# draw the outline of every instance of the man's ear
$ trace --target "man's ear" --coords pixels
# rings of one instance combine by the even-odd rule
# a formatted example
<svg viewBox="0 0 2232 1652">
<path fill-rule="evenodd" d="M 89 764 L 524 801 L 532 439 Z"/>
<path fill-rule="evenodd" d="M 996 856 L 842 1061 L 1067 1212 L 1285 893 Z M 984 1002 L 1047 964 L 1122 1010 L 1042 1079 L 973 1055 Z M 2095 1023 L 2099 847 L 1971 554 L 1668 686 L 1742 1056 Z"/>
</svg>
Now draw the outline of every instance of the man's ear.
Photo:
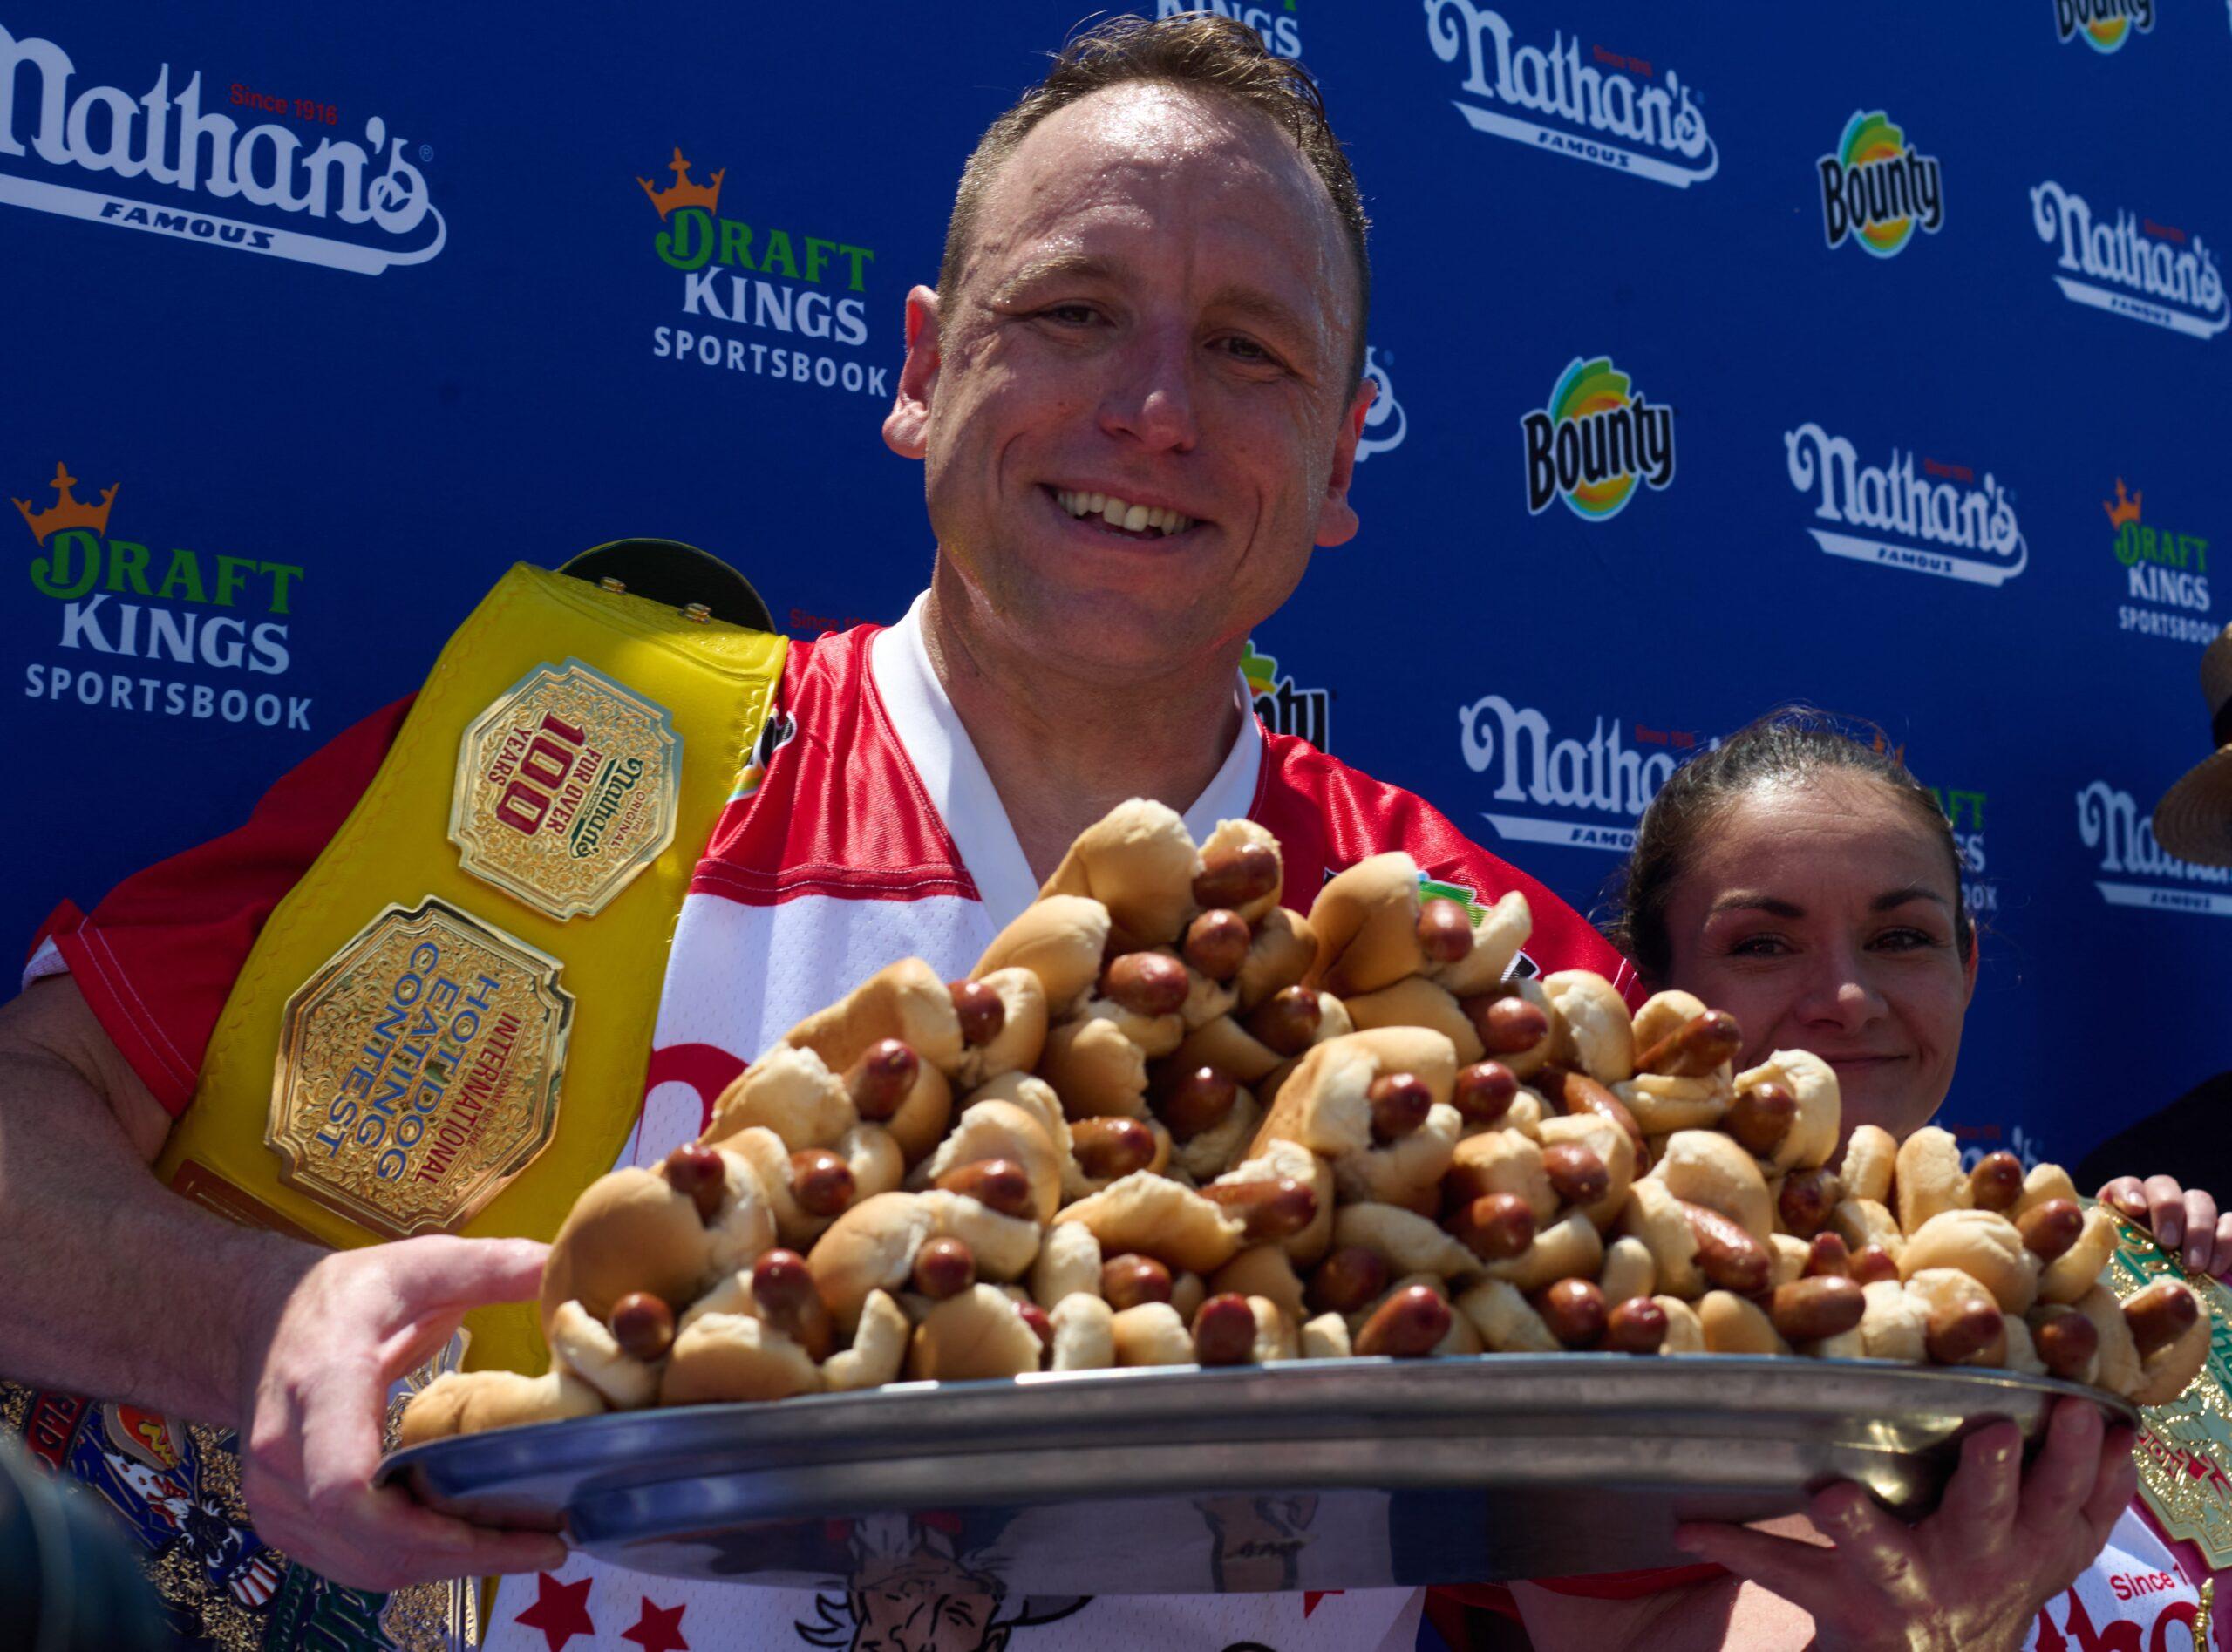
<svg viewBox="0 0 2232 1652">
<path fill-rule="evenodd" d="M 1321 548 L 1331 548 L 1347 543 L 1359 530 L 1359 519 L 1347 499 L 1352 480 L 1356 453 L 1366 416 L 1377 395 L 1377 383 L 1366 377 L 1358 384 L 1353 400 L 1342 418 L 1331 468 L 1317 518 L 1314 543 Z"/>
<path fill-rule="evenodd" d="M 940 366 L 938 296 L 932 288 L 916 284 L 907 296 L 905 312 L 906 352 L 892 406 L 881 428 L 888 445 L 902 457 L 920 459 L 926 456 L 930 409 Z"/>
</svg>

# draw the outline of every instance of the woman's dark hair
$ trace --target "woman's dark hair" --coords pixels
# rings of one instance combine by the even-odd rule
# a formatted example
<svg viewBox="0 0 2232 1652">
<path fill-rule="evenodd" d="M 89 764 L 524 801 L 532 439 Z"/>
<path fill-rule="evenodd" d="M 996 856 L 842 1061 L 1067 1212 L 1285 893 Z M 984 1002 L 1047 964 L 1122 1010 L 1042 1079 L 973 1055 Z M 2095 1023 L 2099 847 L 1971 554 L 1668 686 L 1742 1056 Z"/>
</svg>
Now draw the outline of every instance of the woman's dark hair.
<svg viewBox="0 0 2232 1652">
<path fill-rule="evenodd" d="M 1732 806 L 1762 785 L 1808 780 L 1829 772 L 1869 778 L 1887 787 L 1942 844 L 1954 881 L 1956 945 L 1964 963 L 1975 950 L 1976 928 L 1961 888 L 1961 852 L 1936 794 L 1912 776 L 1881 728 L 1865 720 L 1841 718 L 1806 705 L 1787 705 L 1775 709 L 1673 771 L 1642 815 L 1630 859 L 1614 880 L 1611 917 L 1603 927 L 1608 938 L 1633 961 L 1647 982 L 1664 982 L 1671 960 L 1666 913 L 1671 893 L 1702 834 Z"/>
</svg>

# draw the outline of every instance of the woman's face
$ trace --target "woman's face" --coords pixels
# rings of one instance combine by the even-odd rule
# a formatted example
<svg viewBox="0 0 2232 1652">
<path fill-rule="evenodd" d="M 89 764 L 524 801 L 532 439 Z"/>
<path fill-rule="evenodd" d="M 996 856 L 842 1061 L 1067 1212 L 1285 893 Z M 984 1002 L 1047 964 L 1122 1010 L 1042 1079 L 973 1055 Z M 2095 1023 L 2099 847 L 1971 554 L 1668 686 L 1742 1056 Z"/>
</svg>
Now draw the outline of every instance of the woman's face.
<svg viewBox="0 0 2232 1652">
<path fill-rule="evenodd" d="M 1834 1067 L 1841 1087 L 1843 1131 L 1873 1122 L 1902 1139 L 1927 1122 L 1943 1103 L 1955 1071 L 1963 1016 L 1974 987 L 1974 958 L 1964 964 L 1956 944 L 1956 887 L 1943 842 L 1885 785 L 1865 776 L 1830 774 L 1756 787 L 1705 827 L 1668 901 L 1671 985 L 1737 1016 L 1746 1040 L 1739 1068 L 1777 1049 L 1808 1049 Z"/>
</svg>

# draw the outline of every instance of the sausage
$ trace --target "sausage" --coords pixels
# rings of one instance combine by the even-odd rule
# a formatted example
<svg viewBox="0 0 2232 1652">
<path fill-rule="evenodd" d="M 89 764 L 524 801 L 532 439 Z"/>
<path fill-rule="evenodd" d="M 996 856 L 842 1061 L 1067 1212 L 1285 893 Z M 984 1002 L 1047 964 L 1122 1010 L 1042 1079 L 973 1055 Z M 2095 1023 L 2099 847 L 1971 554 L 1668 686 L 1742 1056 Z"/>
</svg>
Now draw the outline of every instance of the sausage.
<svg viewBox="0 0 2232 1652">
<path fill-rule="evenodd" d="M 1245 1296 L 1229 1291 L 1208 1297 L 1196 1312 L 1192 1322 L 1192 1333 L 1197 1363 L 1207 1367 L 1249 1363 L 1253 1353 L 1256 1329 L 1254 1311 Z"/>
<path fill-rule="evenodd" d="M 1797 1102 L 1794 1094 L 1782 1084 L 1768 1082 L 1735 1095 L 1721 1121 L 1724 1130 L 1755 1157 L 1771 1159 L 1783 1143 L 1797 1117 Z"/>
<path fill-rule="evenodd" d="M 2083 1211 L 2074 1201 L 2065 1198 L 2056 1198 L 2045 1200 L 2016 1216 L 2015 1222 L 2025 1246 L 2045 1263 L 2055 1261 L 2070 1250 L 2084 1230 Z"/>
<path fill-rule="evenodd" d="M 1157 1259 L 1136 1253 L 1126 1253 L 1109 1259 L 1103 1264 L 1100 1278 L 1102 1295 L 1113 1309 L 1119 1311 L 1147 1302 L 1170 1302 L 1174 1293 L 1174 1281 L 1168 1268 Z"/>
<path fill-rule="evenodd" d="M 1531 1298 L 1534 1309 L 1559 1342 L 1569 1348 L 1585 1348 L 1594 1345 L 1604 1336 L 1608 1324 L 1608 1310 L 1602 1291 L 1593 1281 L 1580 1278 L 1570 1278 L 1554 1282 Z"/>
<path fill-rule="evenodd" d="M 2004 1347 L 2005 1335 L 2004 1316 L 1990 1297 L 1980 1288 L 1975 1295 L 1931 1302 L 1929 1310 L 1925 1343 L 1930 1359 L 1943 1364 L 1959 1364 L 1990 1349 L 1997 1343 Z"/>
<path fill-rule="evenodd" d="M 1237 1085 L 1232 1078 L 1213 1068 L 1203 1066 L 1167 1074 L 1160 1086 L 1153 1107 L 1174 1138 L 1182 1142 L 1217 1126 L 1229 1115 L 1237 1101 Z"/>
<path fill-rule="evenodd" d="M 1649 1162 L 1649 1149 L 1642 1131 L 1632 1112 L 1610 1091 L 1585 1074 L 1569 1068 L 1547 1065 L 1537 1077 L 1537 1087 L 1566 1114 L 1594 1113 L 1619 1126 L 1631 1141 L 1639 1169 Z"/>
<path fill-rule="evenodd" d="M 917 1291 L 936 1300 L 943 1300 L 970 1288 L 976 1282 L 976 1267 L 973 1253 L 963 1241 L 950 1237 L 937 1237 L 925 1241 L 917 1252 L 912 1270 L 912 1281 Z"/>
<path fill-rule="evenodd" d="M 1411 1134 L 1424 1125 L 1432 1105 L 1432 1092 L 1423 1079 L 1410 1072 L 1382 1073 L 1372 1080 L 1367 1091 L 1375 1139 L 1384 1144 Z"/>
<path fill-rule="evenodd" d="M 1290 1238 L 1308 1228 L 1317 1214 L 1317 1192 L 1307 1184 L 1290 1178 L 1277 1177 L 1263 1180 L 1210 1184 L 1201 1190 L 1204 1196 L 1243 1223 L 1243 1239 L 1249 1242 L 1277 1241 Z"/>
<path fill-rule="evenodd" d="M 2091 1319 L 2073 1308 L 2059 1306 L 2042 1310 L 2031 1329 L 2035 1349 L 2051 1374 L 2069 1380 L 2083 1380 L 2099 1349 L 2099 1332 Z"/>
<path fill-rule="evenodd" d="M 1605 1197 L 1609 1188 L 1609 1172 L 1600 1155 L 1584 1142 L 1566 1140 L 1551 1142 L 1542 1149 L 1543 1166 L 1553 1189 L 1563 1205 L 1590 1206 Z"/>
<path fill-rule="evenodd" d="M 1866 1313 L 1864 1289 L 1848 1277 L 1814 1275 L 1775 1287 L 1766 1309 L 1778 1333 L 1792 1343 L 1816 1341 L 1841 1335 L 1858 1326 Z"/>
<path fill-rule="evenodd" d="M 1458 1071 L 1450 1099 L 1468 1127 L 1492 1125 L 1505 1115 L 1519 1092 L 1519 1081 L 1503 1064 L 1491 1060 L 1473 1064 Z"/>
<path fill-rule="evenodd" d="M 1430 1353 L 1449 1331 L 1452 1313 L 1447 1302 L 1428 1286 L 1413 1284 L 1392 1294 L 1375 1309 L 1353 1340 L 1354 1353 L 1362 1356 L 1421 1357 Z"/>
<path fill-rule="evenodd" d="M 1175 1013 L 1184 1005 L 1191 988 L 1185 964 L 1166 954 L 1143 951 L 1123 954 L 1110 961 L 1103 969 L 1099 989 L 1102 996 L 1138 1016 L 1155 1017 Z"/>
<path fill-rule="evenodd" d="M 1460 1000 L 1460 1006 L 1472 1021 L 1487 1054 L 1491 1056 L 1515 1055 L 1533 1049 L 1549 1035 L 1549 1023 L 1541 1007 L 1514 994 L 1482 995 Z"/>
<path fill-rule="evenodd" d="M 1469 915 L 1462 904 L 1445 897 L 1434 897 L 1423 901 L 1415 929 L 1421 950 L 1432 964 L 1439 966 L 1455 962 L 1469 955 L 1473 945 L 1473 930 Z"/>
<path fill-rule="evenodd" d="M 1841 1180 L 1835 1172 L 1825 1166 L 1810 1170 L 1793 1170 L 1786 1175 L 1778 1192 L 1778 1211 L 1784 1227 L 1795 1237 L 1812 1240 L 1826 1228 L 1842 1194 Z"/>
<path fill-rule="evenodd" d="M 1868 1245 L 1852 1254 L 1849 1268 L 1850 1277 L 1863 1287 L 1885 1281 L 1898 1281 L 1902 1276 L 1897 1262 L 1884 1247 L 1879 1245 Z"/>
<path fill-rule="evenodd" d="M 956 982 L 949 983 L 949 991 L 965 1044 L 974 1047 L 987 1044 L 998 1036 L 1004 1027 L 1005 1007 L 996 989 L 981 982 Z"/>
<path fill-rule="evenodd" d="M 1984 1155 L 1970 1173 L 1969 1184 L 1970 1201 L 1973 1207 L 1996 1213 L 2004 1213 L 2014 1206 L 2023 1192 L 2025 1173 L 2022 1162 L 2011 1152 L 2003 1150 Z"/>
<path fill-rule="evenodd" d="M 920 1060 L 911 1047 L 897 1038 L 885 1038 L 870 1046 L 853 1063 L 843 1079 L 858 1117 L 874 1123 L 893 1118 L 914 1088 L 919 1073 Z"/>
<path fill-rule="evenodd" d="M 1237 975 L 1246 958 L 1252 938 L 1248 924 L 1233 910 L 1220 908 L 1203 912 L 1188 925 L 1180 948 L 1186 962 L 1215 982 L 1227 982 Z"/>
<path fill-rule="evenodd" d="M 677 1146 L 667 1156 L 663 1166 L 669 1185 L 692 1200 L 703 1221 L 711 1223 L 718 1214 L 725 1191 L 725 1167 L 718 1150 L 692 1143 Z"/>
<path fill-rule="evenodd" d="M 941 1190 L 973 1198 L 1003 1215 L 1035 1220 L 1036 1207 L 1029 1175 L 1022 1165 L 1013 1160 L 997 1158 L 973 1161 L 952 1167 L 935 1179 L 934 1186 Z"/>
<path fill-rule="evenodd" d="M 1206 908 L 1237 908 L 1273 893 L 1280 884 L 1279 856 L 1268 846 L 1257 841 L 1220 846 L 1201 854 L 1201 870 L 1194 876 L 1191 891 L 1197 904 Z"/>
<path fill-rule="evenodd" d="M 2141 1360 L 2175 1340 L 2195 1322 L 2200 1307 L 2191 1290 L 2175 1280 L 2161 1279 L 2147 1287 L 2122 1303 L 2122 1312 Z"/>
<path fill-rule="evenodd" d="M 1663 1345 L 1669 1329 L 1669 1318 L 1664 1307 L 1655 1298 L 1635 1297 L 1611 1305 L 1607 1311 L 1602 1347 L 1609 1351 L 1633 1354 L 1656 1354 Z"/>
<path fill-rule="evenodd" d="M 633 1358 L 649 1363 L 663 1357 L 673 1343 L 676 1321 L 671 1309 L 663 1300 L 650 1293 L 638 1291 L 624 1295 L 614 1304 L 608 1324 L 622 1351 Z"/>
<path fill-rule="evenodd" d="M 1747 1296 L 1766 1289 L 1772 1270 L 1769 1251 L 1742 1226 L 1719 1212 L 1684 1200 L 1678 1200 L 1698 1244 L 1697 1264 L 1710 1284 Z"/>
<path fill-rule="evenodd" d="M 1070 1125 L 1072 1150 L 1081 1172 L 1089 1179 L 1103 1181 L 1113 1180 L 1152 1165 L 1158 1146 L 1153 1132 L 1139 1119 L 1117 1115 L 1078 1119 Z"/>
<path fill-rule="evenodd" d="M 857 1188 L 854 1174 L 847 1160 L 825 1149 L 806 1149 L 791 1153 L 788 1163 L 792 1193 L 798 1205 L 811 1216 L 828 1218 L 840 1214 L 854 1202 Z"/>
<path fill-rule="evenodd" d="M 1453 1213 L 1446 1224 L 1447 1230 L 1481 1260 L 1493 1261 L 1512 1259 L 1524 1254 L 1534 1242 L 1537 1226 L 1531 1207 L 1522 1196 L 1508 1193 L 1494 1193 L 1479 1196 Z"/>
<path fill-rule="evenodd" d="M 805 1258 L 793 1251 L 779 1247 L 764 1253 L 752 1266 L 751 1295 L 766 1322 L 791 1337 L 817 1363 L 827 1358 L 834 1347 L 834 1329 L 830 1314 Z"/>
<path fill-rule="evenodd" d="M 1290 1058 L 1302 1055 L 1315 1040 L 1324 1016 L 1319 996 L 1309 989 L 1297 985 L 1283 988 L 1258 1005 L 1246 1021 L 1247 1030 L 1280 1057 Z"/>
<path fill-rule="evenodd" d="M 1734 1017 L 1724 1011 L 1709 1010 L 1690 1018 L 1640 1053 L 1635 1060 L 1637 1071 L 1696 1078 L 1710 1075 L 1724 1063 L 1733 1059 L 1742 1048 L 1742 1032 Z"/>
<path fill-rule="evenodd" d="M 1026 1302 L 1017 1304 L 1017 1313 L 1038 1339 L 1043 1351 L 1052 1348 L 1056 1335 L 1050 1316 L 1045 1310 L 1034 1302 Z"/>
<path fill-rule="evenodd" d="M 1360 1311 L 1385 1290 L 1390 1274 L 1389 1263 L 1377 1252 L 1352 1245 L 1333 1251 L 1316 1270 L 1306 1289 L 1309 1306 L 1317 1312 L 1348 1315 Z"/>
<path fill-rule="evenodd" d="M 1833 1232 L 1823 1232 L 1812 1236 L 1803 1277 L 1850 1277 L 1852 1257 L 1848 1244 L 1841 1235 Z"/>
</svg>

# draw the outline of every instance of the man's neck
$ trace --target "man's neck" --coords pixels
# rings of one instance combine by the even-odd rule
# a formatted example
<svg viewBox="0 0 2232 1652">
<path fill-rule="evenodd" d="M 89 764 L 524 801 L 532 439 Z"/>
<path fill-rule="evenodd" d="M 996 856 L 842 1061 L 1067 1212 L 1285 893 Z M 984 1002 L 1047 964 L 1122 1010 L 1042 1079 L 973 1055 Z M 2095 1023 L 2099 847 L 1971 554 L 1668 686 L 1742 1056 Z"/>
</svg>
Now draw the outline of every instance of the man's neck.
<svg viewBox="0 0 2232 1652">
<path fill-rule="evenodd" d="M 1104 682 L 1065 676 L 1042 661 L 1020 658 L 977 623 L 967 588 L 942 565 L 923 613 L 923 635 L 929 662 L 986 769 L 1035 878 L 1044 882 L 1079 833 L 1119 803 L 1134 796 L 1157 799 L 1182 812 L 1208 788 L 1240 731 L 1241 717 L 1234 685 L 1237 661 L 1211 662 L 1113 690 Z"/>
</svg>

